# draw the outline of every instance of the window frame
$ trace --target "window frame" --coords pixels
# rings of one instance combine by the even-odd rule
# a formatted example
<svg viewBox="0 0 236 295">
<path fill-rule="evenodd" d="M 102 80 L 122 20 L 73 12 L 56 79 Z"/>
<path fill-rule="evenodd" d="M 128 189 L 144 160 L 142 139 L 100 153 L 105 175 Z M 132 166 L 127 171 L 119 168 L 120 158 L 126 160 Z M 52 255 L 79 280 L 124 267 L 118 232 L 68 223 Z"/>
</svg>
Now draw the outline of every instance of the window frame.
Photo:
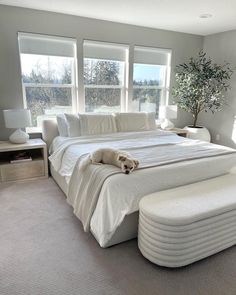
<svg viewBox="0 0 236 295">
<path fill-rule="evenodd" d="M 127 91 L 128 85 L 128 81 L 127 79 L 129 66 L 128 65 L 128 61 L 129 51 L 130 49 L 128 44 L 124 44 L 111 42 L 92 40 L 85 39 L 87 40 L 83 40 L 83 58 L 82 56 L 83 62 L 83 79 L 84 101 L 84 109 L 86 106 L 86 99 L 85 95 L 86 91 L 86 87 L 88 89 L 120 89 L 121 93 L 120 98 L 120 111 L 123 112 L 127 111 L 126 105 L 127 105 L 128 96 Z M 85 59 L 99 60 L 103 61 L 114 62 L 122 62 L 123 64 L 123 72 L 122 83 L 119 85 L 108 85 L 102 84 L 104 85 L 98 84 L 85 84 L 84 77 L 84 63 Z M 125 57 L 124 60 L 112 59 L 108 57 L 108 58 L 89 57 L 85 56 L 84 51 L 84 47 L 86 43 L 87 42 L 88 42 L 92 44 L 102 44 L 106 49 L 110 47 L 108 46 L 113 46 L 118 48 L 122 48 Z"/>
<path fill-rule="evenodd" d="M 72 38 L 67 38 L 61 37 L 56 36 L 33 33 L 18 32 L 18 49 L 20 61 L 21 80 L 22 88 L 23 100 L 23 104 L 24 108 L 27 108 L 27 104 L 26 91 L 27 88 L 67 88 L 71 89 L 71 103 L 72 113 L 76 112 L 78 108 L 78 98 L 77 91 L 78 87 L 77 80 L 78 82 L 77 67 L 77 44 L 76 39 Z M 49 38 L 56 41 L 56 40 L 60 39 L 65 42 L 70 39 L 71 45 L 73 44 L 74 48 L 74 56 L 72 57 L 71 74 L 71 83 L 65 83 L 67 84 L 61 83 L 32 83 L 24 82 L 23 79 L 22 64 L 21 55 L 26 53 L 22 53 L 20 47 L 20 41 L 21 35 L 30 36 L 33 38 L 36 38 L 40 36 L 42 37 Z M 33 127 L 26 127 L 26 131 L 29 133 L 41 132 L 41 127 L 31 126 Z M 42 56 L 42 55 L 50 57 L 63 57 L 67 58 L 66 56 L 54 55 L 46 55 L 38 53 L 34 53 L 34 55 Z"/>
<path fill-rule="evenodd" d="M 20 61 L 21 77 L 23 97 L 23 103 L 24 107 L 27 107 L 26 91 L 27 87 L 36 88 L 44 87 L 49 88 L 67 88 L 71 89 L 71 105 L 73 113 L 85 111 L 86 103 L 86 89 L 120 89 L 120 112 L 127 112 L 132 111 L 132 103 L 134 95 L 134 91 L 137 89 L 149 90 L 148 89 L 161 91 L 159 105 L 168 105 L 169 101 L 170 85 L 171 68 L 172 50 L 167 48 L 150 47 L 141 45 L 110 42 L 102 40 L 103 41 L 94 40 L 69 38 L 43 34 L 18 32 L 18 46 Z M 25 53 L 20 51 L 19 34 L 22 34 L 36 36 L 45 36 L 51 40 L 59 38 L 66 40 L 67 39 L 74 42 L 74 51 L 72 59 L 73 59 L 72 65 L 71 82 L 70 84 L 50 83 L 28 83 L 23 82 L 21 60 L 21 54 Z M 84 73 L 84 63 L 85 59 L 90 59 L 108 61 L 123 62 L 123 72 L 121 84 L 117 85 L 85 84 Z M 166 54 L 167 64 L 160 64 L 160 66 L 165 66 L 163 85 L 159 86 L 151 85 L 134 85 L 134 64 L 153 65 L 159 65 L 156 63 L 152 64 L 148 55 L 149 50 Z M 84 48 L 85 42 L 100 44 L 105 47 L 105 52 L 101 58 L 97 56 L 91 56 L 85 55 Z M 138 62 L 135 56 L 135 49 L 145 50 L 141 59 L 145 60 L 145 54 L 147 54 L 148 63 Z M 117 53 L 112 52 L 110 55 L 109 50 L 112 50 L 112 45 L 122 51 L 116 60 Z M 30 131 L 40 131 L 34 126 Z M 39 53 L 33 53 L 35 54 L 42 55 Z M 54 57 L 54 55 L 46 55 Z"/>
<path fill-rule="evenodd" d="M 134 85 L 134 79 L 133 77 L 132 86 L 132 92 L 134 93 L 135 88 L 136 89 L 144 89 L 142 90 L 149 89 L 156 90 L 160 89 L 161 91 L 161 95 L 159 105 L 168 105 L 169 101 L 170 83 L 171 63 L 172 54 L 172 50 L 171 49 L 167 49 L 155 47 L 149 47 L 145 46 L 135 45 L 133 49 L 133 55 L 135 52 L 136 47 L 137 48 L 141 48 L 144 52 L 146 49 L 146 51 L 148 55 L 148 51 L 164 52 L 167 56 L 167 63 L 164 65 L 155 64 L 147 63 L 135 62 L 135 58 L 133 59 L 132 68 L 132 72 L 134 77 L 134 68 L 135 64 L 144 65 L 149 66 L 147 65 L 154 66 L 152 65 L 159 66 L 164 66 L 165 68 L 163 75 L 163 84 L 162 86 L 148 85 Z"/>
</svg>

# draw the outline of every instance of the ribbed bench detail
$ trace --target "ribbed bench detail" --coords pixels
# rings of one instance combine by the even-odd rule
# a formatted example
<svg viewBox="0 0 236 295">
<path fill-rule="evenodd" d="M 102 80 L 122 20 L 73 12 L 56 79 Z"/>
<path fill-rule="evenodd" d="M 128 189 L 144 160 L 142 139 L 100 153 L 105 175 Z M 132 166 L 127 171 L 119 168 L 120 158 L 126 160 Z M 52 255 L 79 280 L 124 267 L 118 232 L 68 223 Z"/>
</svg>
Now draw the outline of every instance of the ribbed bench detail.
<svg viewBox="0 0 236 295">
<path fill-rule="evenodd" d="M 149 260 L 159 265 L 170 267 L 178 267 L 186 265 L 209 256 L 223 250 L 236 244 L 236 175 L 229 174 L 212 179 L 152 194 L 145 197 L 140 201 L 140 205 L 138 243 L 141 253 Z"/>
</svg>

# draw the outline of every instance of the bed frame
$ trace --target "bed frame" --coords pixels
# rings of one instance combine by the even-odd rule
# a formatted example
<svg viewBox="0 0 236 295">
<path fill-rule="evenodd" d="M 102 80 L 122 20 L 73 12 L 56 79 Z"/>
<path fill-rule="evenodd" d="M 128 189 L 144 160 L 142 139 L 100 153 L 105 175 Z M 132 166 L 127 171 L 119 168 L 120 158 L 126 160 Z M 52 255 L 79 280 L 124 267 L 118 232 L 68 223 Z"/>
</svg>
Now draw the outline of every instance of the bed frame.
<svg viewBox="0 0 236 295">
<path fill-rule="evenodd" d="M 114 233 L 112 237 L 104 247 L 108 247 L 128 240 L 133 239 L 137 237 L 138 227 L 138 212 L 134 212 L 133 214 L 127 215 L 122 223 L 117 229 L 115 233 Z M 48 150 L 54 138 L 59 135 L 58 128 L 56 120 L 48 119 L 42 121 L 42 137 L 45 142 L 46 142 L 48 148 Z M 55 171 L 51 165 L 50 166 L 50 171 L 53 178 L 58 185 L 67 197 L 68 190 L 68 186 L 64 178 L 59 173 Z"/>
</svg>

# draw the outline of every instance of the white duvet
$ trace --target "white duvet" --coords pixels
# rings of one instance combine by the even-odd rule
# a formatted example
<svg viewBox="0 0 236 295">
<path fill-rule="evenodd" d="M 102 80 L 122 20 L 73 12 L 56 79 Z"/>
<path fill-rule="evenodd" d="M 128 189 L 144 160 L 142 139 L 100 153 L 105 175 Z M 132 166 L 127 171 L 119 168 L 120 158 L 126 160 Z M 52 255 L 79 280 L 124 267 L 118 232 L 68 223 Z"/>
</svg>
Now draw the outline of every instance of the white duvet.
<svg viewBox="0 0 236 295">
<path fill-rule="evenodd" d="M 91 215 L 90 226 L 91 230 L 101 246 L 104 247 L 111 238 L 117 228 L 121 223 L 126 215 L 138 210 L 138 205 L 139 201 L 143 196 L 153 192 L 193 182 L 227 173 L 236 163 L 236 155 L 232 149 L 185 139 L 168 132 L 155 131 L 151 131 L 127 133 L 117 133 L 99 136 L 91 136 L 76 138 L 65 139 L 57 138 L 52 145 L 52 154 L 49 159 L 55 170 L 66 178 L 70 187 L 75 188 L 77 184 L 75 178 L 70 184 L 69 182 L 77 161 L 81 157 L 99 147 L 103 146 L 117 148 L 127 150 L 133 150 L 148 147 L 150 151 L 159 152 L 159 156 L 162 162 L 161 166 L 138 170 L 128 176 L 120 173 L 112 175 L 105 180 L 101 188 L 98 199 Z M 184 157 L 184 152 L 178 148 L 178 152 L 180 161 L 176 161 L 178 155 L 172 156 L 171 150 L 175 151 L 174 146 L 184 146 L 193 147 L 198 144 L 200 148 L 199 155 L 193 152 L 192 156 Z M 78 196 L 75 194 L 70 202 L 73 206 L 76 212 L 78 205 L 76 202 Z M 146 153 L 145 157 L 151 161 L 155 154 L 150 153 L 149 158 Z M 139 159 L 141 163 L 140 167 L 142 168 L 142 159 Z M 209 152 L 205 152 L 210 145 Z M 194 157 L 194 161 L 189 159 Z M 202 153 L 202 159 L 199 159 Z M 143 161 L 144 164 L 149 161 Z M 88 179 L 92 185 L 91 179 Z"/>
<path fill-rule="evenodd" d="M 133 132 L 111 133 L 113 134 L 83 136 L 70 138 L 66 137 L 56 137 L 53 142 L 52 146 L 50 148 L 50 155 L 49 159 L 55 170 L 61 174 L 62 176 L 66 177 L 67 183 L 69 183 L 70 177 L 73 171 L 76 161 L 79 157 L 91 152 L 99 147 L 109 147 L 127 149 L 138 147 L 152 146 L 159 145 L 169 145 L 179 143 L 185 141 L 184 139 L 170 132 L 157 130 L 153 131 Z"/>
</svg>

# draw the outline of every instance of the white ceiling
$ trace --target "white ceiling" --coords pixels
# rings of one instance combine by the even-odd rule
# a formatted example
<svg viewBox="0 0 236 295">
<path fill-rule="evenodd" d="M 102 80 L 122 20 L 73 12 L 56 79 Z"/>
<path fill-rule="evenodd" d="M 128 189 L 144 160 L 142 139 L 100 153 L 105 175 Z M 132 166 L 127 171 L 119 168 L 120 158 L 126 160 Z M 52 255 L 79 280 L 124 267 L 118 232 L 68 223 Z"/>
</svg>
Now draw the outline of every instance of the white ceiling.
<svg viewBox="0 0 236 295">
<path fill-rule="evenodd" d="M 0 4 L 10 5 L 69 14 L 93 18 L 149 27 L 182 32 L 203 35 L 207 35 L 230 30 L 236 29 L 236 0 L 145 0 L 0 0 Z M 211 14 L 212 18 L 203 19 L 198 16 L 201 14 Z"/>
</svg>

